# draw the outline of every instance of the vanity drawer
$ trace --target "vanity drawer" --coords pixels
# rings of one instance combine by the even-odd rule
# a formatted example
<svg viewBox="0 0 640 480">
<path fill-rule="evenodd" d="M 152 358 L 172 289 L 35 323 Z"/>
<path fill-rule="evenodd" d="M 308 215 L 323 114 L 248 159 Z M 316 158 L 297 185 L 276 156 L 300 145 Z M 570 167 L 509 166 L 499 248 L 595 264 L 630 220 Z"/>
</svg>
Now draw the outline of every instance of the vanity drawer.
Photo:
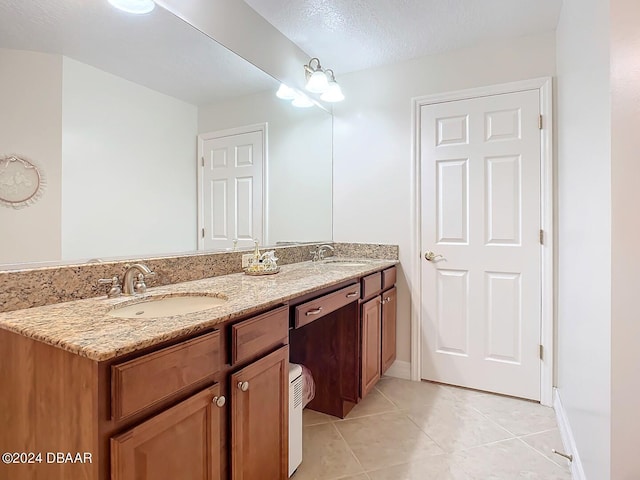
<svg viewBox="0 0 640 480">
<path fill-rule="evenodd" d="M 203 380 L 219 371 L 221 367 L 221 344 L 220 331 L 215 331 L 170 347 L 166 348 L 111 367 L 112 418 L 116 421 L 138 412 L 187 388 Z"/>
<path fill-rule="evenodd" d="M 288 344 L 288 337 L 289 321 L 288 306 L 284 306 L 271 311 L 232 325 L 231 330 L 231 350 L 232 354 L 231 363 L 233 365 L 254 358 L 260 354 L 265 353 L 273 347 Z"/>
<path fill-rule="evenodd" d="M 394 267 L 389 268 L 382 271 L 382 290 L 386 290 L 394 286 L 396 282 L 397 276 L 397 269 L 394 265 Z"/>
<path fill-rule="evenodd" d="M 367 299 L 380 292 L 382 284 L 382 272 L 377 272 L 362 278 L 362 300 Z"/>
<path fill-rule="evenodd" d="M 314 321 L 358 299 L 360 295 L 360 284 L 354 284 L 340 290 L 300 305 L 295 308 L 295 328 L 298 328 Z"/>
</svg>

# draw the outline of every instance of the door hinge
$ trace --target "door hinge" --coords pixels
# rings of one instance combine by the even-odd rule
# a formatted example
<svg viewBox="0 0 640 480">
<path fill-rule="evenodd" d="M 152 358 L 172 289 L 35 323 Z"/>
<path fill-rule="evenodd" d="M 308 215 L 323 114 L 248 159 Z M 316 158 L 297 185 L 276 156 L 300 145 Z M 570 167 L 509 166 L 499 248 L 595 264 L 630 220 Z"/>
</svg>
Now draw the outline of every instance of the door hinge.
<svg viewBox="0 0 640 480">
<path fill-rule="evenodd" d="M 542 130 L 543 128 L 543 116 L 541 115 L 539 115 L 539 119 L 538 124 L 539 129 Z"/>
<path fill-rule="evenodd" d="M 544 231 L 541 229 L 540 228 L 539 235 L 539 239 L 540 245 L 544 245 Z"/>
<path fill-rule="evenodd" d="M 543 345 L 540 344 L 539 347 L 539 356 L 540 360 L 543 360 Z"/>
<path fill-rule="evenodd" d="M 206 229 L 202 228 L 202 238 L 205 238 L 205 230 Z"/>
<path fill-rule="evenodd" d="M 201 162 L 203 168 L 205 165 L 205 160 L 204 156 L 201 157 Z"/>
</svg>

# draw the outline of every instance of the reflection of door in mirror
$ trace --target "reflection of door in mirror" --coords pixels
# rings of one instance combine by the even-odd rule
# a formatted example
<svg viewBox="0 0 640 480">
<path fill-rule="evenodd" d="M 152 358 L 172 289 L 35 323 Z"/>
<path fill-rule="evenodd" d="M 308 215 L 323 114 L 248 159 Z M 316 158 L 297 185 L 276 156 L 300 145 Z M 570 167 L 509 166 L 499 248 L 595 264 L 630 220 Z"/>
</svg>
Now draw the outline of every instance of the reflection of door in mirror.
<svg viewBox="0 0 640 480">
<path fill-rule="evenodd" d="M 264 237 L 263 184 L 265 165 L 266 124 L 203 134 L 199 135 L 199 156 L 202 160 L 199 178 L 199 187 L 200 193 L 198 202 L 200 238 L 199 249 L 216 249 L 252 246 L 254 239 L 261 241 Z"/>
</svg>

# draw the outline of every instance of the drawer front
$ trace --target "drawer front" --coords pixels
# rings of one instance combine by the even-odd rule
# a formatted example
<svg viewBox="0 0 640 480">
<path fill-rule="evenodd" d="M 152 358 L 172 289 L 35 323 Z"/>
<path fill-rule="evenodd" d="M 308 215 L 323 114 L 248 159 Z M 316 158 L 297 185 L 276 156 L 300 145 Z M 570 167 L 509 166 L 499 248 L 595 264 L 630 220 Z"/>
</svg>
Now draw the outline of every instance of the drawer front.
<svg viewBox="0 0 640 480">
<path fill-rule="evenodd" d="M 360 295 L 360 284 L 354 284 L 340 290 L 300 305 L 295 308 L 295 328 L 301 327 L 318 319 L 325 315 L 329 314 L 350 303 L 359 299 Z"/>
<path fill-rule="evenodd" d="M 289 322 L 288 307 L 284 306 L 279 308 L 233 325 L 231 326 L 232 338 L 232 346 L 231 350 L 232 354 L 231 365 L 235 364 L 255 357 L 266 352 L 275 346 L 288 344 L 288 334 Z"/>
<path fill-rule="evenodd" d="M 203 380 L 219 371 L 221 366 L 221 344 L 220 331 L 215 331 L 168 348 L 157 351 L 124 363 L 112 366 L 112 418 L 117 421 L 138 412 L 187 388 Z"/>
<path fill-rule="evenodd" d="M 397 267 L 392 267 L 387 269 L 382 272 L 382 290 L 386 290 L 394 286 L 396 282 L 397 272 Z"/>
<path fill-rule="evenodd" d="M 379 293 L 381 289 L 382 283 L 382 272 L 377 272 L 362 278 L 362 299 L 367 299 Z"/>
</svg>

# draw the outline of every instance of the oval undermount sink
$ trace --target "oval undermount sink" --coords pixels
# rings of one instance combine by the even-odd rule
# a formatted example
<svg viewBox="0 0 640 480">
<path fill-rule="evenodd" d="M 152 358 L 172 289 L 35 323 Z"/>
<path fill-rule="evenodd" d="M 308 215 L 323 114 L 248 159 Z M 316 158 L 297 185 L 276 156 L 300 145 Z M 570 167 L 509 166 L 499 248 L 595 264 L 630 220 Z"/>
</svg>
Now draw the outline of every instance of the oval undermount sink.
<svg viewBox="0 0 640 480">
<path fill-rule="evenodd" d="M 199 295 L 175 295 L 177 296 L 157 297 L 148 297 L 138 302 L 117 306 L 112 310 L 107 313 L 111 316 L 121 318 L 153 318 L 164 317 L 194 313 L 214 308 L 227 302 L 227 298 L 222 297 Z"/>
<path fill-rule="evenodd" d="M 367 262 L 354 260 L 342 259 L 329 259 L 324 261 L 324 263 L 339 266 L 364 266 L 368 264 Z"/>
</svg>

